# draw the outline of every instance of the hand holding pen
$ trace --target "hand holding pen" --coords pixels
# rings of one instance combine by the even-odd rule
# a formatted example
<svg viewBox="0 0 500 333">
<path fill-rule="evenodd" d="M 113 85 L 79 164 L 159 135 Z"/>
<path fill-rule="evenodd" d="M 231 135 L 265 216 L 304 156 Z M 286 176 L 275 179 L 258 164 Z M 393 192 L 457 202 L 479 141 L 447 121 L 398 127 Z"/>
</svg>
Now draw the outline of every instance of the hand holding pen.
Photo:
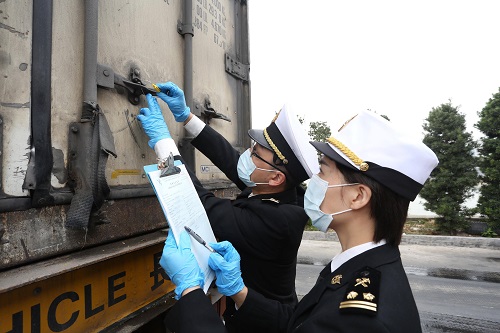
<svg viewBox="0 0 500 333">
<path fill-rule="evenodd" d="M 184 226 L 185 229 L 188 233 L 190 235 L 198 242 L 210 251 L 210 252 L 215 253 L 217 252 L 210 246 L 208 244 L 205 240 L 190 228 L 186 226 Z"/>
<path fill-rule="evenodd" d="M 233 296 L 243 290 L 245 286 L 241 276 L 240 263 L 240 255 L 229 241 L 224 241 L 219 243 L 213 243 L 212 246 L 218 254 L 210 254 L 208 262 L 209 265 L 216 274 L 216 284 L 220 293 L 226 296 Z"/>
<path fill-rule="evenodd" d="M 204 240 L 189 227 L 185 226 L 185 230 L 197 241 L 211 252 L 208 262 L 209 266 L 213 269 L 216 275 L 216 284 L 220 293 L 226 296 L 232 296 L 244 289 L 245 285 L 241 277 L 240 262 L 240 255 L 229 241 L 225 241 L 218 243 L 212 243 L 212 246 L 208 245 L 205 240 Z"/>
</svg>

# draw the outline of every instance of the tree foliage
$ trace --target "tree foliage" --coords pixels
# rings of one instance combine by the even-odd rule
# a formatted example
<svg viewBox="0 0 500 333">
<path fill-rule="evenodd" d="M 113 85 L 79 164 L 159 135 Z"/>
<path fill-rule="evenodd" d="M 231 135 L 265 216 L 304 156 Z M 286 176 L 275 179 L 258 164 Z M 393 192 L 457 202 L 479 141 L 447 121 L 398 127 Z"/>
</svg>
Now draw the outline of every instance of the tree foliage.
<svg viewBox="0 0 500 333">
<path fill-rule="evenodd" d="M 331 132 L 330 128 L 327 123 L 328 122 L 322 121 L 318 121 L 316 122 L 311 122 L 309 126 L 310 126 L 309 129 L 308 134 L 312 141 L 325 142 L 327 138 L 331 137 Z M 311 219 L 309 219 L 306 228 L 314 230 L 318 230 L 316 228 L 312 226 Z M 303 119 L 299 118 L 299 121 L 303 122 Z M 318 152 L 318 157 L 322 154 Z"/>
<path fill-rule="evenodd" d="M 465 116 L 458 112 L 458 108 L 453 106 L 449 102 L 432 109 L 422 128 L 426 131 L 423 142 L 434 151 L 439 160 L 439 164 L 433 171 L 430 178 L 420 193 L 421 197 L 426 200 L 424 207 L 440 216 L 436 221 L 440 231 L 452 234 L 467 227 L 466 217 L 472 214 L 465 206 L 464 202 L 473 195 L 473 191 L 479 180 L 474 153 L 477 143 L 473 141 L 471 133 L 466 132 Z"/>
<path fill-rule="evenodd" d="M 483 133 L 479 150 L 479 165 L 482 173 L 481 180 L 480 195 L 478 201 L 478 209 L 480 213 L 488 217 L 490 226 L 496 230 L 500 230 L 500 167 L 499 163 L 500 159 L 500 89 L 488 102 L 482 111 L 478 112 L 479 120 L 475 127 Z"/>
<path fill-rule="evenodd" d="M 310 128 L 308 133 L 310 137 L 313 141 L 324 142 L 331 136 L 331 132 L 330 128 L 325 121 L 319 121 L 315 122 L 311 122 L 310 124 Z"/>
</svg>

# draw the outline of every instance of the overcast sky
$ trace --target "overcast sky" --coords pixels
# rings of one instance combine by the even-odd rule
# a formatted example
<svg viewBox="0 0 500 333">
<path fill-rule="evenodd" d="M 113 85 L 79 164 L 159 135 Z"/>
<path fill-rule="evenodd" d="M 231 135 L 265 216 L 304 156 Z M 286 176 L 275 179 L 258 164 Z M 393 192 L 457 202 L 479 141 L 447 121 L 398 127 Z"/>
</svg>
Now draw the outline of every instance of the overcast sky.
<svg viewBox="0 0 500 333">
<path fill-rule="evenodd" d="M 254 128 L 265 128 L 284 103 L 308 123 L 312 121 L 326 121 L 334 133 L 348 119 L 359 111 L 369 109 L 388 116 L 395 123 L 419 139 L 423 138 L 422 126 L 432 108 L 451 101 L 465 115 L 468 129 L 477 140 L 481 134 L 472 127 L 478 120 L 477 114 L 500 87 L 500 0 L 345 0 L 248 0 L 249 13 L 252 115 Z M 410 214 L 427 215 L 418 198 L 410 207 Z M 467 205 L 474 206 L 476 198 Z"/>
<path fill-rule="evenodd" d="M 422 124 L 432 108 L 450 101 L 465 114 L 469 131 L 473 131 L 473 124 L 478 121 L 477 114 L 500 86 L 500 0 L 365 0 L 355 1 L 319 0 L 248 0 L 249 13 L 252 111 L 254 128 L 262 128 L 268 125 L 276 111 L 285 103 L 307 121 L 327 121 L 333 131 L 337 130 L 343 122 L 359 111 L 369 109 L 388 116 L 394 122 L 419 138 L 423 138 Z"/>
</svg>

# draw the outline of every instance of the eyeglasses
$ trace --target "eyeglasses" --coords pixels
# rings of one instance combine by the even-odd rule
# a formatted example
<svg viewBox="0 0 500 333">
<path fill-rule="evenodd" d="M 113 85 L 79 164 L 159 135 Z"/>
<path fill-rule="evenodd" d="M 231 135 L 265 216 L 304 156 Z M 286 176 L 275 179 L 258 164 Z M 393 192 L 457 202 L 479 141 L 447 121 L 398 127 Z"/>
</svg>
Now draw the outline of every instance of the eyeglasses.
<svg viewBox="0 0 500 333">
<path fill-rule="evenodd" d="M 252 146 L 251 156 L 255 156 L 256 157 L 263 162 L 275 169 L 281 172 L 284 172 L 281 170 L 276 166 L 270 163 L 265 160 L 260 156 L 256 153 L 255 148 L 255 143 L 253 143 Z"/>
</svg>

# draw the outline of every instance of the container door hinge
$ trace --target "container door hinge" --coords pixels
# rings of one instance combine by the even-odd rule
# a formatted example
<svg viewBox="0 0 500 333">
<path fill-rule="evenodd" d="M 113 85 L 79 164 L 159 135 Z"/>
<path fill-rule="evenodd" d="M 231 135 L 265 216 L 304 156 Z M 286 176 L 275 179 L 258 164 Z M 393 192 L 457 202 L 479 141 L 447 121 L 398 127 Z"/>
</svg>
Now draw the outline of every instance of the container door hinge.
<svg viewBox="0 0 500 333">
<path fill-rule="evenodd" d="M 156 95 L 156 92 L 147 87 L 141 80 L 140 73 L 140 69 L 136 67 L 131 67 L 130 70 L 128 79 L 114 72 L 113 68 L 99 64 L 97 66 L 97 83 L 98 87 L 109 89 L 117 89 L 117 92 L 121 94 L 125 91 L 127 94 L 129 102 L 134 105 L 138 105 L 140 101 L 140 96 L 147 93 L 151 93 L 152 95 Z"/>
<path fill-rule="evenodd" d="M 244 64 L 238 61 L 232 57 L 228 54 L 226 54 L 225 57 L 225 62 L 226 72 L 227 72 L 233 76 L 240 79 L 244 81 L 249 81 L 249 77 L 250 65 L 248 64 Z"/>
</svg>

